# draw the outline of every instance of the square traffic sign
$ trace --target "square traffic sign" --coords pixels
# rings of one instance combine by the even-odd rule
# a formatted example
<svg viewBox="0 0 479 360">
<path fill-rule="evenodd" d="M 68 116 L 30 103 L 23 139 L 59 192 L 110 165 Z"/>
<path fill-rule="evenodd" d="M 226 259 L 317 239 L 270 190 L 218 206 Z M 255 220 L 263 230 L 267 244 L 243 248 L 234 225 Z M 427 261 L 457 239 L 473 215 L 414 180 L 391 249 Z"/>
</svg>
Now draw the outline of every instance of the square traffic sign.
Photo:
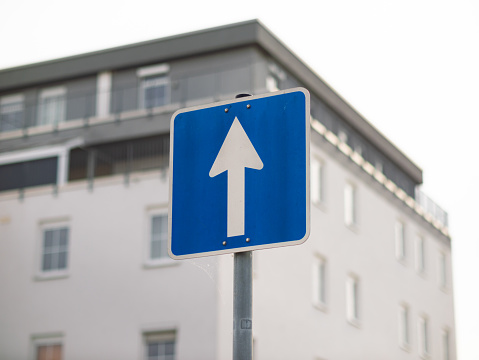
<svg viewBox="0 0 479 360">
<path fill-rule="evenodd" d="M 310 228 L 309 171 L 310 111 L 309 92 L 302 87 L 278 92 L 242 98 L 179 110 L 173 114 L 170 127 L 170 181 L 169 238 L 168 250 L 171 258 L 180 259 L 298 244 L 308 239 Z"/>
</svg>

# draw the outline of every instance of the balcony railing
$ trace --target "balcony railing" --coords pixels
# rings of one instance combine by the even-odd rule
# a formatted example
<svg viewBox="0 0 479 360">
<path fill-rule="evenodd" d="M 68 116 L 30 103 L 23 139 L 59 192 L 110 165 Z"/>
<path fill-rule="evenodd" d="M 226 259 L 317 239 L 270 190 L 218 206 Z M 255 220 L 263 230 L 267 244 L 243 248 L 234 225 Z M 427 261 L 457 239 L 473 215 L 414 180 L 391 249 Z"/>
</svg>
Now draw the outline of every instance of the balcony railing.
<svg viewBox="0 0 479 360">
<path fill-rule="evenodd" d="M 115 84 L 114 89 L 110 91 L 98 91 L 93 88 L 86 92 L 82 92 L 67 83 L 62 87 L 55 88 L 56 92 L 51 96 L 39 96 L 34 99 L 25 99 L 23 95 L 5 97 L 7 101 L 0 102 L 0 139 L 20 136 L 31 131 L 35 132 L 37 128 L 54 129 L 60 126 L 79 122 L 80 126 L 88 124 L 92 119 L 109 117 L 118 119 L 122 113 L 131 112 L 137 110 L 149 110 L 153 108 L 173 104 L 183 107 L 191 105 L 235 98 L 235 94 L 242 92 L 253 92 L 253 72 L 257 64 L 246 66 L 232 67 L 201 73 L 186 73 L 178 76 L 162 75 L 155 78 L 138 78 L 135 84 L 121 85 Z"/>
<path fill-rule="evenodd" d="M 447 228 L 449 224 L 448 223 L 448 213 L 444 210 L 418 188 L 416 188 L 415 195 L 416 204 L 417 202 L 421 206 L 425 213 L 431 216 L 442 225 Z"/>
<path fill-rule="evenodd" d="M 163 169 L 167 169 L 169 161 L 169 134 L 165 135 L 161 135 L 104 144 L 82 148 L 75 148 L 70 151 L 70 157 L 68 175 L 68 181 L 84 180 L 88 180 L 91 187 L 95 178 L 124 174 L 125 182 L 129 182 L 129 175 L 134 172 Z"/>
</svg>

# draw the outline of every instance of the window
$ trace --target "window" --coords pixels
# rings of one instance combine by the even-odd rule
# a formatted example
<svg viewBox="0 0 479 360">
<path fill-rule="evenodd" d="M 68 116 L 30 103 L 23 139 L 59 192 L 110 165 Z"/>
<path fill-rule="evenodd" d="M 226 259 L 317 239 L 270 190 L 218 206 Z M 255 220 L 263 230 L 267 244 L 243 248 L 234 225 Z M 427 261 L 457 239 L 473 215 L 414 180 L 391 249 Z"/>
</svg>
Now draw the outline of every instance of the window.
<svg viewBox="0 0 479 360">
<path fill-rule="evenodd" d="M 346 290 L 347 320 L 354 325 L 359 325 L 359 280 L 354 275 L 350 275 L 347 279 L 346 284 Z"/>
<path fill-rule="evenodd" d="M 429 349 L 430 343 L 429 345 L 428 328 L 428 321 L 427 317 L 423 316 L 422 315 L 419 319 L 418 324 L 418 328 L 419 340 L 418 345 L 419 354 L 422 358 L 426 358 L 429 354 Z"/>
<path fill-rule="evenodd" d="M 28 161 L 9 163 L 0 165 L 0 191 L 12 190 L 57 183 L 58 175 L 58 157 L 47 157 L 49 158 L 37 159 Z"/>
<path fill-rule="evenodd" d="M 164 76 L 154 76 L 152 77 L 147 77 L 142 79 L 142 85 L 141 83 L 142 91 L 142 103 L 141 107 L 147 109 L 162 106 L 167 104 L 167 95 L 168 89 L 167 87 L 169 83 L 168 78 Z"/>
<path fill-rule="evenodd" d="M 38 360 L 63 360 L 63 353 L 62 336 L 58 334 L 50 335 L 38 337 L 35 336 L 33 339 L 33 359 Z"/>
<path fill-rule="evenodd" d="M 357 221 L 356 216 L 356 191 L 355 187 L 351 184 L 347 182 L 344 189 L 344 216 L 345 224 L 349 226 L 355 225 Z"/>
<path fill-rule="evenodd" d="M 159 64 L 161 65 L 156 65 L 145 67 L 138 69 L 137 74 L 140 79 L 139 96 L 139 100 L 140 108 L 144 109 L 148 109 L 165 105 L 170 102 L 170 90 L 169 86 L 170 82 L 167 74 L 169 70 L 169 66 L 166 64 Z"/>
<path fill-rule="evenodd" d="M 61 360 L 62 358 L 62 345 L 60 344 L 50 344 L 46 345 L 38 345 L 36 349 L 36 360 Z"/>
<path fill-rule="evenodd" d="M 312 270 L 312 277 L 313 285 L 312 283 L 313 295 L 313 304 L 321 309 L 325 310 L 326 304 L 326 262 L 324 258 L 317 256 L 314 260 Z"/>
<path fill-rule="evenodd" d="M 67 269 L 68 263 L 68 253 L 69 243 L 68 245 L 69 229 L 66 227 L 58 227 L 54 228 L 45 228 L 43 231 L 42 252 L 41 269 L 42 272 L 63 271 Z"/>
<path fill-rule="evenodd" d="M 446 257 L 445 253 L 441 252 L 439 253 L 438 270 L 438 278 L 439 286 L 443 289 L 445 289 L 447 285 L 447 272 Z"/>
<path fill-rule="evenodd" d="M 168 218 L 167 214 L 159 214 L 151 216 L 151 220 L 150 247 L 150 259 L 155 259 L 168 258 L 167 246 L 168 236 Z"/>
<path fill-rule="evenodd" d="M 404 305 L 400 305 L 399 312 L 399 343 L 400 347 L 408 351 L 410 342 L 409 341 L 409 310 L 408 306 L 403 304 Z"/>
<path fill-rule="evenodd" d="M 144 233 L 144 266 L 146 269 L 150 269 L 167 266 L 175 266 L 180 264 L 180 263 L 171 259 L 168 253 L 168 209 L 166 204 L 149 205 L 146 210 Z"/>
<path fill-rule="evenodd" d="M 443 328 L 441 336 L 442 340 L 442 360 L 450 360 L 450 339 L 449 330 Z"/>
<path fill-rule="evenodd" d="M 24 112 L 24 100 L 23 95 L 19 94 L 17 95 L 13 95 L 2 97 L 0 100 L 0 132 L 4 132 L 16 130 L 23 128 Z"/>
<path fill-rule="evenodd" d="M 268 66 L 268 74 L 266 78 L 266 87 L 267 91 L 272 92 L 279 91 L 281 86 L 280 86 L 282 81 L 286 80 L 286 75 L 284 71 L 275 63 L 269 63 Z"/>
<path fill-rule="evenodd" d="M 314 204 L 320 204 L 323 200 L 323 188 L 322 190 L 323 182 L 322 176 L 323 171 L 323 167 L 321 162 L 317 158 L 312 158 L 311 165 L 311 199 Z"/>
<path fill-rule="evenodd" d="M 279 80 L 273 75 L 271 74 L 267 76 L 266 81 L 266 89 L 270 92 L 280 91 L 279 90 Z"/>
<path fill-rule="evenodd" d="M 416 249 L 415 254 L 416 252 L 415 261 L 415 267 L 417 272 L 420 273 L 424 273 L 425 269 L 425 245 L 424 238 L 421 236 L 417 236 L 416 241 Z"/>
<path fill-rule="evenodd" d="M 340 142 L 345 143 L 349 142 L 348 141 L 348 136 L 346 132 L 342 130 L 339 130 L 338 135 L 338 139 L 339 137 Z"/>
<path fill-rule="evenodd" d="M 405 236 L 404 225 L 401 221 L 397 221 L 395 227 L 395 240 L 396 258 L 400 261 L 404 261 L 406 256 L 406 251 Z"/>
<path fill-rule="evenodd" d="M 145 351 L 144 360 L 175 360 L 175 331 L 170 332 L 162 332 L 145 334 L 144 339 L 145 347 Z"/>
<path fill-rule="evenodd" d="M 65 120 L 65 105 L 66 89 L 63 87 L 55 87 L 42 90 L 39 98 L 38 119 L 37 123 L 40 125 L 52 124 L 55 125 Z"/>
<path fill-rule="evenodd" d="M 376 160 L 375 165 L 376 170 L 382 173 L 383 173 L 383 165 L 382 161 L 378 160 Z"/>
<path fill-rule="evenodd" d="M 358 155 L 362 156 L 362 146 L 360 145 L 356 145 L 354 148 L 354 153 L 355 151 Z"/>
</svg>

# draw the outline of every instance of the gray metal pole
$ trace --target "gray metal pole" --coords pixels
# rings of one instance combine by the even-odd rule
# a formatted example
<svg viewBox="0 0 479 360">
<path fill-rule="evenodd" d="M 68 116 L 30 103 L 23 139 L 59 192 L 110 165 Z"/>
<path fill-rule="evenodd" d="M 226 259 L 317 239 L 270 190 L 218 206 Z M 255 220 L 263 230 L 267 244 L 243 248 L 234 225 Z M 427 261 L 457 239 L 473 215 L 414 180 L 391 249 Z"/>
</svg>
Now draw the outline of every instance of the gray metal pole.
<svg viewBox="0 0 479 360">
<path fill-rule="evenodd" d="M 252 360 L 253 354 L 252 310 L 252 294 L 253 272 L 253 251 L 246 251 L 240 252 L 234 254 L 234 280 L 233 303 L 233 360 Z M 239 98 L 251 96 L 251 94 L 241 93 L 234 98 Z"/>
<path fill-rule="evenodd" d="M 234 253 L 234 281 L 233 304 L 233 360 L 252 360 L 253 352 L 252 312 L 252 294 L 253 272 L 253 251 Z"/>
</svg>

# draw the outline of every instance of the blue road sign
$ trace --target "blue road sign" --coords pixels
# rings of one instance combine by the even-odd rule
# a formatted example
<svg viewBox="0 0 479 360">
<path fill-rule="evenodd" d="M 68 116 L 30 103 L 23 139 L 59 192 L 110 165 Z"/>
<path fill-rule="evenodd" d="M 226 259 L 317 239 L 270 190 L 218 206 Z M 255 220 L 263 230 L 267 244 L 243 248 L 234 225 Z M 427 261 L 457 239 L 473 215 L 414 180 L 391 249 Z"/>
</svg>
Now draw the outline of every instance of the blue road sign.
<svg viewBox="0 0 479 360">
<path fill-rule="evenodd" d="M 309 92 L 301 87 L 283 91 L 179 110 L 172 116 L 170 134 L 170 171 L 169 252 L 171 258 L 180 259 L 276 247 L 303 243 L 309 237 L 310 225 L 309 177 L 310 109 Z"/>
</svg>

